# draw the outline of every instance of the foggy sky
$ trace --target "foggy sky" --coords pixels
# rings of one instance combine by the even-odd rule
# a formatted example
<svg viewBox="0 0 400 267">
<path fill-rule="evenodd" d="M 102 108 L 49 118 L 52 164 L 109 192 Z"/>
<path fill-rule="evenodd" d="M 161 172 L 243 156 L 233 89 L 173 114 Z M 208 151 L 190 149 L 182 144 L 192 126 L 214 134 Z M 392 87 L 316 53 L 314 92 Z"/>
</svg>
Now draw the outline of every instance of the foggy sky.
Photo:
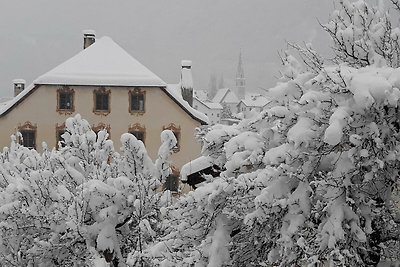
<svg viewBox="0 0 400 267">
<path fill-rule="evenodd" d="M 321 30 L 318 21 L 326 22 L 333 9 L 332 0 L 135 0 L 72 0 L 66 1 L 44 0 L 27 1 L 13 0 L 1 0 L 0 15 L 0 97 L 13 95 L 12 80 L 16 78 L 25 79 L 29 85 L 34 79 L 68 59 L 80 51 L 83 45 L 82 30 L 91 29 L 96 31 L 97 37 L 109 36 L 135 58 L 168 83 L 178 83 L 180 73 L 180 60 L 189 59 L 193 61 L 193 75 L 196 89 L 208 89 L 210 74 L 223 75 L 226 87 L 233 86 L 237 66 L 239 51 L 242 51 L 245 75 L 247 80 L 247 88 L 251 90 L 260 87 L 267 88 L 275 84 L 280 65 L 278 53 L 286 49 L 286 41 L 299 42 L 312 42 L 317 50 L 322 51 L 327 50 L 327 34 Z"/>
</svg>

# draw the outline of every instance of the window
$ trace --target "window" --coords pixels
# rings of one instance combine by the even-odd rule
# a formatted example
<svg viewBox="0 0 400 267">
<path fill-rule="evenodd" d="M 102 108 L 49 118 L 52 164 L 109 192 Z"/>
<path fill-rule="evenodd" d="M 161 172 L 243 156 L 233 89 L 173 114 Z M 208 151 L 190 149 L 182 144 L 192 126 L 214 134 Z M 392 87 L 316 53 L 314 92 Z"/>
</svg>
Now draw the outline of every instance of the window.
<svg viewBox="0 0 400 267">
<path fill-rule="evenodd" d="M 64 139 L 63 140 L 62 136 L 65 132 L 65 123 L 64 123 L 60 125 L 57 124 L 56 127 L 56 146 L 57 148 L 61 148 L 65 146 Z"/>
<path fill-rule="evenodd" d="M 217 117 L 221 116 L 219 115 L 221 114 L 217 113 Z"/>
<path fill-rule="evenodd" d="M 93 125 L 92 124 L 92 129 L 95 133 L 96 135 L 96 139 L 97 141 L 97 136 L 100 131 L 102 130 L 106 130 L 107 134 L 108 134 L 107 139 L 110 139 L 111 134 L 110 132 L 111 128 L 110 125 L 106 125 L 105 123 L 99 123 L 97 126 Z"/>
<path fill-rule="evenodd" d="M 144 144 L 144 132 L 141 132 L 135 131 L 130 133 L 133 134 L 136 138 L 138 140 L 142 141 Z"/>
<path fill-rule="evenodd" d="M 100 88 L 95 90 L 94 91 L 94 113 L 102 115 L 107 115 L 110 111 L 110 104 L 109 106 L 110 98 L 110 90 L 105 88 Z"/>
<path fill-rule="evenodd" d="M 138 123 L 137 123 L 130 125 L 130 126 L 128 130 L 129 133 L 133 134 L 136 138 L 137 139 L 141 141 L 145 144 L 145 134 L 146 130 L 144 126 L 143 126 Z"/>
<path fill-rule="evenodd" d="M 69 88 L 70 87 L 64 87 L 57 90 L 57 111 L 60 113 L 65 113 L 70 114 L 75 111 L 74 110 L 74 90 Z"/>
<path fill-rule="evenodd" d="M 174 134 L 176 138 L 177 142 L 176 147 L 172 150 L 176 153 L 180 151 L 181 132 L 181 127 L 174 124 L 175 123 L 171 123 L 167 126 L 165 126 L 164 125 L 163 130 L 171 130 Z"/>
<path fill-rule="evenodd" d="M 30 122 L 26 122 L 24 125 L 18 127 L 18 131 L 19 131 L 21 135 L 20 138 L 19 143 L 25 147 L 32 149 L 36 149 L 36 130 L 37 126 L 36 125 L 32 125 Z"/>
<path fill-rule="evenodd" d="M 179 176 L 180 176 L 179 172 L 176 167 L 172 166 L 171 165 L 172 172 L 166 179 L 165 183 L 163 185 L 163 189 L 165 190 L 169 190 L 174 193 L 177 193 L 179 190 Z"/>
<path fill-rule="evenodd" d="M 178 192 L 179 186 L 179 177 L 173 174 L 170 174 L 166 179 L 166 180 L 163 186 L 164 188 L 164 190 L 170 190 L 172 192 Z"/>
<path fill-rule="evenodd" d="M 131 114 L 143 114 L 145 111 L 145 92 L 144 92 L 139 89 L 135 88 L 134 90 L 129 91 L 129 110 Z"/>
</svg>

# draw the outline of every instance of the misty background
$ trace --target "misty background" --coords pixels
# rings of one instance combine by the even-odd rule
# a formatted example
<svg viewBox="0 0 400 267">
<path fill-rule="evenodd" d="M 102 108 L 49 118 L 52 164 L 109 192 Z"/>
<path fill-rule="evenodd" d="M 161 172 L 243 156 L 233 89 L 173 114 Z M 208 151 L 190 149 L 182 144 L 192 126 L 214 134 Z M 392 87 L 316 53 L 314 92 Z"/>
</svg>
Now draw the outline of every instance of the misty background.
<svg viewBox="0 0 400 267">
<path fill-rule="evenodd" d="M 254 90 L 260 87 L 267 88 L 275 85 L 280 65 L 278 53 L 285 50 L 287 41 L 300 43 L 311 42 L 317 50 L 323 53 L 328 50 L 328 36 L 321 28 L 318 22 L 325 23 L 334 7 L 332 0 L 189 0 L 153 0 L 149 1 L 129 0 L 110 1 L 106 0 L 78 0 L 62 1 L 46 0 L 24 1 L 1 0 L 0 19 L 0 97 L 11 97 L 13 93 L 12 79 L 23 78 L 29 85 L 36 78 L 81 51 L 83 44 L 82 30 L 89 29 L 96 30 L 96 37 L 109 36 L 123 48 L 167 83 L 178 83 L 180 73 L 180 60 L 185 59 L 193 60 L 194 89 L 208 89 L 211 74 L 215 74 L 219 80 L 223 74 L 225 87 L 233 87 L 240 49 L 242 54 L 248 91 Z"/>
</svg>

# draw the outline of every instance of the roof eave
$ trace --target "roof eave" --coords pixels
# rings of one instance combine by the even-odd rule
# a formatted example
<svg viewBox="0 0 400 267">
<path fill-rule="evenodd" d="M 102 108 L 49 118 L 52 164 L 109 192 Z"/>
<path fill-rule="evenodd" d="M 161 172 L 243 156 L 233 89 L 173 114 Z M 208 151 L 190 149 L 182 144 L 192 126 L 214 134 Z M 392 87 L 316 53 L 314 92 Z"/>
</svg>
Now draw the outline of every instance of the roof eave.
<svg viewBox="0 0 400 267">
<path fill-rule="evenodd" d="M 35 91 L 41 85 L 38 85 L 34 84 L 32 89 L 31 89 L 25 94 L 17 100 L 14 103 L 1 113 L 0 112 L 0 117 L 6 116 L 6 115 L 23 101 Z M 29 89 L 24 89 L 27 90 Z M 18 97 L 17 95 L 16 97 Z"/>
<path fill-rule="evenodd" d="M 167 96 L 168 96 L 178 105 L 192 118 L 197 121 L 200 122 L 201 125 L 207 125 L 208 123 L 202 120 L 194 115 L 184 106 L 171 94 L 168 91 L 166 87 L 167 86 L 162 86 L 164 87 L 160 87 L 163 92 L 167 94 Z"/>
</svg>

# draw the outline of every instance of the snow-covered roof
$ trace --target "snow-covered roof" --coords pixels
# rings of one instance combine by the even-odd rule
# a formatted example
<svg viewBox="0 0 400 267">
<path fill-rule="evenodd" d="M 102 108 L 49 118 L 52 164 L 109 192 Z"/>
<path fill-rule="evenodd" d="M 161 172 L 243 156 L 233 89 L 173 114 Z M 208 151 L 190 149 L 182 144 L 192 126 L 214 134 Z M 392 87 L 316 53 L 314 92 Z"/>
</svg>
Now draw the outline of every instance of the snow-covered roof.
<svg viewBox="0 0 400 267">
<path fill-rule="evenodd" d="M 180 173 L 182 182 L 183 181 L 187 181 L 187 176 L 189 176 L 189 175 L 205 169 L 211 166 L 213 166 L 213 161 L 211 157 L 207 156 L 202 156 L 189 162 L 182 166 Z"/>
<path fill-rule="evenodd" d="M 209 120 L 207 116 L 191 107 L 182 97 L 179 84 L 167 86 L 163 81 L 131 56 L 124 50 L 108 37 L 103 37 L 70 59 L 36 79 L 34 83 L 25 88 L 22 92 L 12 99 L 4 103 L 0 104 L 0 116 L 4 115 L 21 102 L 37 88 L 41 85 L 73 85 L 130 86 L 144 86 L 159 87 L 164 91 L 186 112 L 193 118 L 203 124 L 208 124 Z"/>
<path fill-rule="evenodd" d="M 110 38 L 106 36 L 96 40 L 96 42 L 73 57 L 36 79 L 33 84 L 53 84 L 76 85 L 89 85 L 112 86 L 166 86 L 166 83 L 130 55 Z"/>
<path fill-rule="evenodd" d="M 10 97 L 0 97 L 0 105 L 4 105 L 11 100 L 13 99 Z"/>
<path fill-rule="evenodd" d="M 7 99 L 8 100 L 1 98 L 0 99 L 0 115 L 3 109 L 6 109 L 4 108 L 8 105 L 11 100 Z"/>
<path fill-rule="evenodd" d="M 222 88 L 224 89 L 219 89 L 213 99 L 212 102 L 219 103 L 239 103 L 240 101 L 233 91 L 228 88 Z"/>
<path fill-rule="evenodd" d="M 20 102 L 28 95 L 34 90 L 35 86 L 32 84 L 27 87 L 20 93 L 15 97 L 10 100 L 7 101 L 0 104 L 0 116 L 7 112 L 9 110 L 15 105 Z"/>
<path fill-rule="evenodd" d="M 205 106 L 209 109 L 218 110 L 222 110 L 223 108 L 223 107 L 220 103 L 216 103 L 209 101 L 204 101 L 195 96 L 196 97 L 192 98 L 198 101 L 198 103 L 200 103 Z"/>
<path fill-rule="evenodd" d="M 241 102 L 248 107 L 263 107 L 269 103 L 270 101 L 269 99 L 262 95 L 255 95 L 247 94 L 245 98 L 246 99 L 242 99 Z"/>
<path fill-rule="evenodd" d="M 200 100 L 203 101 L 207 100 L 208 98 L 208 93 L 204 90 L 195 90 L 193 91 L 194 97 L 195 97 Z"/>
<path fill-rule="evenodd" d="M 180 84 L 168 84 L 165 88 L 166 92 L 184 109 L 193 117 L 201 121 L 202 123 L 209 124 L 209 120 L 207 116 L 206 115 L 190 106 L 188 102 L 183 99 L 180 90 Z"/>
</svg>

